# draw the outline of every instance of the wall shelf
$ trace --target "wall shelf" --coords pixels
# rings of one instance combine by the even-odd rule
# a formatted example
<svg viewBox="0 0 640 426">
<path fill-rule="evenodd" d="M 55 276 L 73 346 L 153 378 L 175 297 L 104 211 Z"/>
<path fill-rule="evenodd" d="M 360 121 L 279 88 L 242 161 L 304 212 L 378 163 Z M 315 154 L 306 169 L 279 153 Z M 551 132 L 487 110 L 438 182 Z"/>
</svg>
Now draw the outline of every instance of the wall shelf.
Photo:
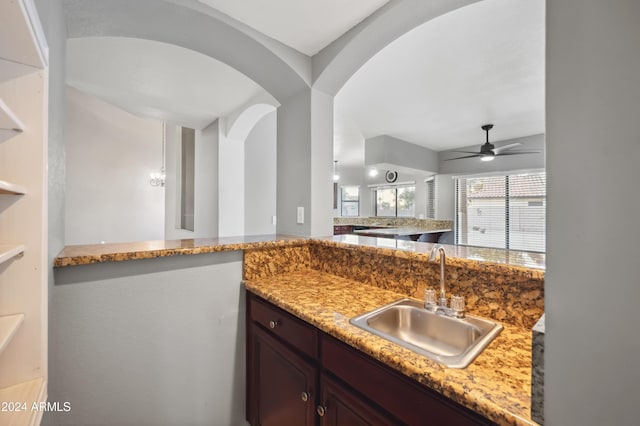
<svg viewBox="0 0 640 426">
<path fill-rule="evenodd" d="M 0 353 L 2 353 L 13 337 L 19 328 L 22 323 L 24 319 L 24 314 L 16 314 L 14 315 L 0 316 Z"/>
<path fill-rule="evenodd" d="M 5 140 L 22 132 L 24 127 L 19 119 L 3 101 L 4 100 L 0 99 L 0 142 Z"/>
<path fill-rule="evenodd" d="M 3 425 L 38 425 L 43 414 L 43 410 L 32 410 L 33 404 L 46 401 L 46 382 L 44 378 L 38 378 L 5 388 L 0 389 L 0 401 L 25 403 L 22 407 L 26 407 L 26 411 L 18 411 L 16 410 L 3 412 L 1 417 Z"/>
<path fill-rule="evenodd" d="M 0 194 L 17 195 L 22 195 L 26 194 L 26 189 L 23 187 L 19 185 L 13 184 L 12 183 L 0 180 Z"/>
<path fill-rule="evenodd" d="M 7 403 L 18 402 L 25 405 L 26 411 L 4 409 L 0 414 L 0 425 L 39 425 L 43 411 L 37 406 L 32 411 L 33 403 L 46 402 L 48 369 L 47 254 L 47 171 L 46 167 L 48 108 L 47 98 L 49 73 L 47 65 L 48 49 L 33 0 L 0 0 L 0 158 L 3 165 L 0 179 L 0 199 L 4 204 L 0 216 L 1 241 L 0 248 L 0 287 L 2 291 L 0 309 L 0 401 Z"/>
<path fill-rule="evenodd" d="M 0 244 L 0 264 L 1 264 L 11 259 L 24 253 L 24 245 L 12 245 Z"/>
</svg>

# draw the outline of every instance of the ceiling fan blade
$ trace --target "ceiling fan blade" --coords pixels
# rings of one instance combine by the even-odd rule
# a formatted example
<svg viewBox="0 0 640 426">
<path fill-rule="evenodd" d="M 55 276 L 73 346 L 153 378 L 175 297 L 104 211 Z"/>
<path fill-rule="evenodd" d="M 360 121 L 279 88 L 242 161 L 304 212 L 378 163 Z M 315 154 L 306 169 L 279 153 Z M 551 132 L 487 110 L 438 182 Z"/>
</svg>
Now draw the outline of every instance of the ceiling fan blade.
<svg viewBox="0 0 640 426">
<path fill-rule="evenodd" d="M 474 154 L 479 155 L 480 153 L 476 151 L 464 151 L 456 150 L 452 150 L 449 152 L 463 153 L 470 154 Z"/>
<path fill-rule="evenodd" d="M 482 155 L 480 154 L 475 154 L 473 155 L 465 156 L 453 158 L 445 159 L 444 161 L 456 160 L 461 159 L 470 158 L 479 157 Z"/>
<path fill-rule="evenodd" d="M 521 143 L 514 143 L 503 146 L 494 148 L 493 151 L 496 155 L 498 155 L 503 151 L 505 151 L 515 147 L 521 145 Z"/>
<path fill-rule="evenodd" d="M 541 151 L 513 151 L 509 152 L 506 152 L 498 154 L 495 155 L 497 156 L 513 155 L 528 154 L 534 154 L 541 153 Z"/>
</svg>

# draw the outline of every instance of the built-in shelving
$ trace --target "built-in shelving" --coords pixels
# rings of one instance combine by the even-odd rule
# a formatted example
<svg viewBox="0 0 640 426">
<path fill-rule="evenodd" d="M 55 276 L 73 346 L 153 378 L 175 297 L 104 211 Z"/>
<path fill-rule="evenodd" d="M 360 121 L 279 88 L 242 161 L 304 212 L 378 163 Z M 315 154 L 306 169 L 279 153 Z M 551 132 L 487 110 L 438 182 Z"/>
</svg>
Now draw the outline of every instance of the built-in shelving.
<svg viewBox="0 0 640 426">
<path fill-rule="evenodd" d="M 38 378 L 6 388 L 0 389 L 0 400 L 14 405 L 6 407 L 12 409 L 4 411 L 0 414 L 0 420 L 2 425 L 31 426 L 39 424 L 44 410 L 39 407 L 40 403 L 46 401 L 46 380 L 43 378 Z M 17 407 L 15 403 L 19 404 Z"/>
<path fill-rule="evenodd" d="M 44 33 L 38 21 L 34 26 L 33 18 L 37 21 L 37 12 L 32 0 L 17 0 L 7 1 L 3 0 L 0 15 L 0 57 L 7 61 L 13 62 L 41 69 L 46 66 L 48 50 Z"/>
<path fill-rule="evenodd" d="M 48 103 L 47 98 L 48 76 L 47 59 L 48 51 L 33 0 L 0 0 L 0 162 L 2 166 L 0 173 L 0 231 L 0 401 L 4 404 L 0 413 L 0 425 L 39 425 L 44 411 L 39 404 L 46 401 L 48 369 L 47 343 L 48 339 L 47 288 L 47 185 L 46 160 Z"/>
<path fill-rule="evenodd" d="M 14 315 L 0 316 L 0 354 L 9 343 L 19 328 L 22 323 L 24 319 L 24 314 L 16 314 Z"/>
<path fill-rule="evenodd" d="M 22 195 L 26 194 L 26 189 L 23 187 L 19 185 L 4 181 L 0 180 L 0 194 L 18 195 Z"/>
<path fill-rule="evenodd" d="M 1 264 L 11 259 L 24 253 L 24 245 L 12 245 L 0 244 L 0 264 Z"/>
<path fill-rule="evenodd" d="M 22 132 L 24 128 L 23 124 L 21 122 L 18 118 L 4 102 L 0 98 L 0 142 L 8 139 Z"/>
</svg>

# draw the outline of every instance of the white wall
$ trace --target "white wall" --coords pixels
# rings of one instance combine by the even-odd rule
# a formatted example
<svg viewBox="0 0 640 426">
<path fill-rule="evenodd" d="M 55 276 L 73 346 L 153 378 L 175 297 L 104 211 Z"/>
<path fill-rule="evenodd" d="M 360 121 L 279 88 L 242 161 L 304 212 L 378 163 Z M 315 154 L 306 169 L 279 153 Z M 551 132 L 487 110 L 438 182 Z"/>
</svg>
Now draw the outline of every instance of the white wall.
<svg viewBox="0 0 640 426">
<path fill-rule="evenodd" d="M 563 0 L 547 2 L 547 53 L 546 100 L 548 204 L 547 225 L 547 271 L 545 277 L 546 334 L 545 339 L 545 424 L 550 426 L 595 425 L 638 425 L 640 369 L 637 362 L 640 345 L 638 334 L 638 305 L 640 290 L 637 262 L 640 237 L 640 200 L 637 196 L 640 179 L 640 41 L 640 1 Z"/>
<path fill-rule="evenodd" d="M 164 226 L 165 232 L 165 240 L 216 237 L 218 233 L 218 119 L 204 129 L 195 131 L 195 159 L 194 168 L 195 172 L 194 191 L 194 232 L 180 228 L 180 194 L 181 134 L 181 127 L 174 124 L 167 124 L 167 140 L 166 195 L 165 212 L 166 218 Z"/>
<path fill-rule="evenodd" d="M 455 185 L 451 175 L 442 175 L 440 174 L 435 176 L 435 218 L 441 220 L 454 220 L 455 216 Z"/>
<path fill-rule="evenodd" d="M 276 230 L 276 225 L 272 224 L 272 217 L 276 215 L 276 187 L 277 181 L 276 158 L 276 137 L 277 113 L 273 111 L 262 118 L 250 132 L 244 144 L 245 164 L 245 216 L 244 231 L 246 235 L 254 235 L 273 234 Z"/>
<path fill-rule="evenodd" d="M 49 424 L 82 426 L 91 424 L 172 426 L 177 425 L 244 425 L 245 387 L 245 306 L 242 280 L 242 252 L 228 252 L 89 265 L 57 269 L 52 305 L 56 328 L 51 330 L 54 337 L 50 352 L 52 368 L 50 402 L 70 402 L 71 412 L 48 413 Z"/>
<path fill-rule="evenodd" d="M 162 126 L 158 121 L 139 118 L 83 92 L 68 87 L 66 93 L 67 98 L 66 129 L 66 160 L 65 241 L 67 245 L 105 242 L 119 242 L 164 239 L 164 188 L 150 186 L 149 173 L 158 171 L 161 166 Z"/>
<path fill-rule="evenodd" d="M 244 193 L 245 187 L 244 181 L 245 177 L 244 169 L 245 165 L 245 141 L 229 139 L 226 134 L 226 119 L 219 119 L 220 124 L 218 133 L 219 141 L 218 179 L 219 185 L 218 233 L 220 237 L 244 235 L 245 197 Z"/>
</svg>

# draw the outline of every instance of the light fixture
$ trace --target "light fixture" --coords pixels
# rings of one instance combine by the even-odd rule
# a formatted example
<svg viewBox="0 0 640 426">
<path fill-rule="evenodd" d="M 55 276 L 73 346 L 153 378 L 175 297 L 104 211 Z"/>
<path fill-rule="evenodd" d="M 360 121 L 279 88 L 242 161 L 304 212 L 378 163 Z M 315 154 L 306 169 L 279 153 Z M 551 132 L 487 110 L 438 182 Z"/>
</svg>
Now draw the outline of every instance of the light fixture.
<svg viewBox="0 0 640 426">
<path fill-rule="evenodd" d="M 336 160 L 334 160 L 333 169 L 333 181 L 336 182 L 340 179 L 340 177 L 338 173 L 338 169 L 337 165 L 338 161 Z"/>
<path fill-rule="evenodd" d="M 166 178 L 165 167 L 165 160 L 166 138 L 166 124 L 164 121 L 162 124 L 162 162 L 161 167 L 159 173 L 150 173 L 150 185 L 154 187 L 164 187 Z"/>
<path fill-rule="evenodd" d="M 375 168 L 371 168 L 373 169 L 370 169 L 368 174 L 369 174 L 370 177 L 376 177 L 378 174 L 378 170 Z"/>
<path fill-rule="evenodd" d="M 495 156 L 495 155 L 492 151 L 491 153 L 487 153 L 483 154 L 480 158 L 480 160 L 485 162 L 492 161 L 494 160 Z"/>
</svg>

